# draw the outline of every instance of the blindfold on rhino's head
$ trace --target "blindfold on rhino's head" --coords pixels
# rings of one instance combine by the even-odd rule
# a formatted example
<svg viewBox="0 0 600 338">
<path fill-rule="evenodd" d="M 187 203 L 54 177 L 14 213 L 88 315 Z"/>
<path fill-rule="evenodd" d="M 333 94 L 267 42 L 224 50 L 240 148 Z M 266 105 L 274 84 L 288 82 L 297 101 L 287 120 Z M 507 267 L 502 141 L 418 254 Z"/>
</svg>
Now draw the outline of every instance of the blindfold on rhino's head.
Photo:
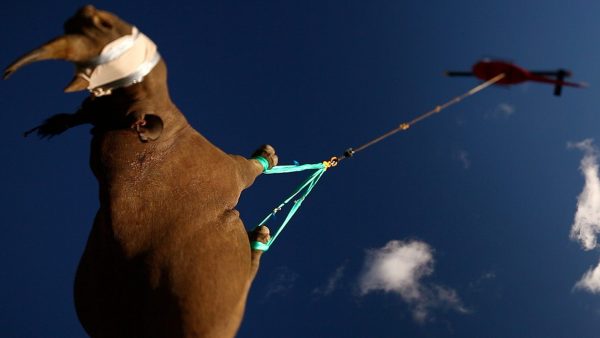
<svg viewBox="0 0 600 338">
<path fill-rule="evenodd" d="M 110 43 L 125 36 L 132 35 L 135 28 L 112 13 L 99 10 L 88 4 L 80 9 L 64 23 L 64 35 L 57 37 L 20 57 L 4 70 L 5 79 L 20 68 L 34 62 L 55 59 L 73 62 L 79 70 L 83 66 L 88 65 L 102 54 L 104 48 Z M 86 89 L 89 85 L 89 81 L 77 74 L 64 91 L 69 92 Z"/>
</svg>

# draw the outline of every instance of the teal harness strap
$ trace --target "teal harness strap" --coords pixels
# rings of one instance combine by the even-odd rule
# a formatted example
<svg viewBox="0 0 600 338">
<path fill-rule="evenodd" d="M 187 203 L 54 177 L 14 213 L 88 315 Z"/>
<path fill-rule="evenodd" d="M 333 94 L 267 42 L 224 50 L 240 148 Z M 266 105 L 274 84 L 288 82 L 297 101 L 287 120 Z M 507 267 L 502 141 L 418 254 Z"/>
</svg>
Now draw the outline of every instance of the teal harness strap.
<svg viewBox="0 0 600 338">
<path fill-rule="evenodd" d="M 267 159 L 265 157 L 261 156 L 257 156 L 252 159 L 256 159 L 263 167 L 263 172 L 267 171 L 269 168 L 269 163 Z"/>
<path fill-rule="evenodd" d="M 276 166 L 272 168 L 265 171 L 264 174 L 276 174 L 296 172 L 308 170 L 326 169 L 325 164 L 321 163 L 317 163 L 315 164 L 292 165 L 286 165 Z"/>
<path fill-rule="evenodd" d="M 277 174 L 304 171 L 305 170 L 317 170 L 297 187 L 292 194 L 260 222 L 258 226 L 263 225 L 285 206 L 287 204 L 295 198 L 294 203 L 284 220 L 276 232 L 266 244 L 255 241 L 251 243 L 251 247 L 256 250 L 267 251 L 298 210 L 305 199 L 323 175 L 329 166 L 329 164 L 323 163 L 316 164 L 292 165 L 277 166 L 263 172 L 266 174 Z"/>
<path fill-rule="evenodd" d="M 254 241 L 252 242 L 251 243 L 251 248 L 254 250 L 266 251 L 269 249 L 269 245 L 263 243 L 258 241 Z"/>
</svg>

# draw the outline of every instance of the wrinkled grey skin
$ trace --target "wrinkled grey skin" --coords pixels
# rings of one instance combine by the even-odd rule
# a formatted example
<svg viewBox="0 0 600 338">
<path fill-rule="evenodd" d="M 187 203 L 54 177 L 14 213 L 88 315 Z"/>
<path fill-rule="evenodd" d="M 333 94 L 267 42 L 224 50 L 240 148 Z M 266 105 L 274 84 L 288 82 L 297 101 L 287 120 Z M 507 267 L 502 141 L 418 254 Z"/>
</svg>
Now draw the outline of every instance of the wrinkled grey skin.
<svg viewBox="0 0 600 338">
<path fill-rule="evenodd" d="M 263 169 L 258 161 L 224 153 L 192 128 L 170 99 L 166 81 L 166 67 L 162 59 L 143 82 L 113 91 L 112 95 L 99 97 L 89 96 L 76 113 L 55 115 L 31 131 L 49 138 L 79 124 L 93 124 L 90 165 L 99 183 L 100 206 L 76 275 L 74 292 L 77 314 L 87 333 L 93 337 L 210 337 L 221 338 L 234 336 L 241 322 L 250 285 L 256 273 L 262 252 L 250 249 L 248 236 L 235 208 L 242 190 L 250 186 Z M 97 56 L 106 44 L 124 35 L 130 34 L 132 26 L 110 13 L 86 5 L 65 23 L 65 34 L 20 58 L 5 70 L 5 78 L 27 63 L 49 59 L 59 59 L 80 63 Z M 277 157 L 272 147 L 263 145 L 255 154 L 268 158 L 270 166 L 276 165 Z M 70 92 L 85 89 L 88 81 L 76 76 L 64 91 Z M 251 239 L 266 242 L 269 237 L 268 228 L 261 227 L 249 235 Z"/>
</svg>

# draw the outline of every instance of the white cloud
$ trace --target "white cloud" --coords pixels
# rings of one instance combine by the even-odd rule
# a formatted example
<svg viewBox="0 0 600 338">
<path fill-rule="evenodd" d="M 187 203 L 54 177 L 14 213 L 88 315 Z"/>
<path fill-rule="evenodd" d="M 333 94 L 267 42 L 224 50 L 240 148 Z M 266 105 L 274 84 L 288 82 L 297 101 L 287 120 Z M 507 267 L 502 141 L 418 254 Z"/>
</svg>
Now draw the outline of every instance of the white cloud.
<svg viewBox="0 0 600 338">
<path fill-rule="evenodd" d="M 313 294 L 321 296 L 327 296 L 331 294 L 337 287 L 338 283 L 343 276 L 345 270 L 346 264 L 342 264 L 344 265 L 339 266 L 329 278 L 326 284 L 313 290 Z"/>
<path fill-rule="evenodd" d="M 592 293 L 596 294 L 600 294 L 600 261 L 594 269 L 590 268 L 575 285 L 575 289 L 583 289 Z"/>
<path fill-rule="evenodd" d="M 426 321 L 429 315 L 430 309 L 437 307 L 447 307 L 463 313 L 467 312 L 454 290 L 438 285 L 428 285 L 422 281 L 423 278 L 432 274 L 434 270 L 433 250 L 427 243 L 419 241 L 406 242 L 394 240 L 387 243 L 384 247 L 367 251 L 364 269 L 359 281 L 360 292 L 363 296 L 371 292 L 380 291 L 397 294 L 412 307 L 413 317 L 416 321 L 422 323 Z"/>
<path fill-rule="evenodd" d="M 572 226 L 570 235 L 571 239 L 576 240 L 580 242 L 584 250 L 592 250 L 598 247 L 598 241 L 597 237 L 600 232 L 600 184 L 598 158 L 599 151 L 594 145 L 592 139 L 586 139 L 580 142 L 567 144 L 569 148 L 575 148 L 585 152 L 580 164 L 580 170 L 585 180 L 584 187 L 577 200 L 577 208 Z M 600 294 L 600 261 L 597 266 L 588 270 L 575 285 L 575 289 L 581 289 L 596 294 Z"/>
<path fill-rule="evenodd" d="M 392 291 L 399 293 L 404 299 L 415 299 L 420 297 L 419 283 L 422 276 L 430 275 L 433 271 L 433 258 L 430 246 L 424 242 L 414 241 L 407 243 L 399 241 L 391 241 L 382 248 L 368 251 L 366 265 L 367 269 L 362 276 L 360 284 L 362 295 L 374 290 Z"/>
<path fill-rule="evenodd" d="M 584 156 L 580 163 L 580 169 L 585 179 L 584 188 L 578 197 L 576 214 L 571 229 L 570 237 L 574 240 L 578 240 L 582 245 L 585 250 L 591 250 L 597 247 L 597 237 L 600 232 L 600 181 L 598 173 L 598 150 L 593 144 L 593 139 L 587 139 L 578 143 L 569 143 L 569 148 L 575 148 L 584 152 Z"/>
</svg>

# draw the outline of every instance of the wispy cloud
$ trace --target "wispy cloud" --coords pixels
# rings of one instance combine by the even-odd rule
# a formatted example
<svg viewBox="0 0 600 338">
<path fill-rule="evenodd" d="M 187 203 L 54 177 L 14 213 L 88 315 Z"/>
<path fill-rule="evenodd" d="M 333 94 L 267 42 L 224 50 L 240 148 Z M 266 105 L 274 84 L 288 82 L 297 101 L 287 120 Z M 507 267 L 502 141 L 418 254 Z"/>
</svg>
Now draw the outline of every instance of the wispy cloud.
<svg viewBox="0 0 600 338">
<path fill-rule="evenodd" d="M 577 200 L 577 208 L 571 230 L 570 237 L 580 242 L 584 250 L 591 250 L 597 247 L 597 237 L 600 232 L 600 180 L 598 174 L 598 150 L 593 144 L 593 139 L 587 139 L 578 143 L 569 143 L 567 147 L 579 149 L 585 153 L 580 163 L 580 168 L 585 180 L 584 187 Z"/>
<path fill-rule="evenodd" d="M 470 283 L 469 284 L 469 288 L 474 289 L 478 289 L 484 282 L 492 280 L 496 278 L 496 273 L 493 271 L 489 271 L 484 273 L 478 278 L 474 281 Z"/>
<path fill-rule="evenodd" d="M 489 280 L 496 278 L 496 273 L 493 271 L 489 271 L 485 273 L 479 278 L 480 281 Z"/>
<path fill-rule="evenodd" d="M 450 308 L 455 310 L 461 313 L 468 313 L 469 311 L 462 303 L 456 291 L 452 289 L 439 285 L 434 285 L 433 288 L 435 292 L 434 296 L 436 297 L 434 300 L 436 306 L 440 306 Z"/>
<path fill-rule="evenodd" d="M 267 299 L 275 295 L 283 294 L 293 288 L 294 284 L 297 279 L 299 275 L 288 267 L 283 266 L 276 269 L 271 275 L 271 279 L 268 285 L 266 294 L 264 298 Z"/>
<path fill-rule="evenodd" d="M 313 294 L 317 296 L 327 296 L 336 290 L 339 282 L 343 276 L 346 268 L 346 262 L 344 264 L 338 267 L 329 278 L 326 284 L 322 286 L 318 287 L 313 290 Z"/>
<path fill-rule="evenodd" d="M 469 153 L 465 150 L 460 150 L 457 154 L 458 161 L 459 160 L 462 164 L 464 169 L 469 169 L 471 165 L 471 161 L 469 155 Z"/>
<path fill-rule="evenodd" d="M 493 109 L 485 114 L 485 117 L 490 118 L 508 118 L 514 114 L 516 110 L 515 106 L 511 104 L 504 102 L 499 104 Z"/>
<path fill-rule="evenodd" d="M 360 292 L 363 296 L 371 292 L 380 291 L 397 294 L 412 307 L 413 318 L 420 323 L 427 321 L 431 309 L 441 307 L 450 308 L 462 313 L 469 312 L 463 305 L 455 291 L 440 285 L 427 284 L 421 280 L 425 277 L 431 275 L 434 271 L 433 249 L 426 243 L 421 241 L 412 241 L 406 242 L 394 240 L 387 243 L 384 247 L 367 251 L 363 272 L 359 280 Z"/>
<path fill-rule="evenodd" d="M 575 285 L 575 289 L 582 289 L 595 294 L 600 294 L 600 261 L 595 268 L 590 268 Z"/>
</svg>

